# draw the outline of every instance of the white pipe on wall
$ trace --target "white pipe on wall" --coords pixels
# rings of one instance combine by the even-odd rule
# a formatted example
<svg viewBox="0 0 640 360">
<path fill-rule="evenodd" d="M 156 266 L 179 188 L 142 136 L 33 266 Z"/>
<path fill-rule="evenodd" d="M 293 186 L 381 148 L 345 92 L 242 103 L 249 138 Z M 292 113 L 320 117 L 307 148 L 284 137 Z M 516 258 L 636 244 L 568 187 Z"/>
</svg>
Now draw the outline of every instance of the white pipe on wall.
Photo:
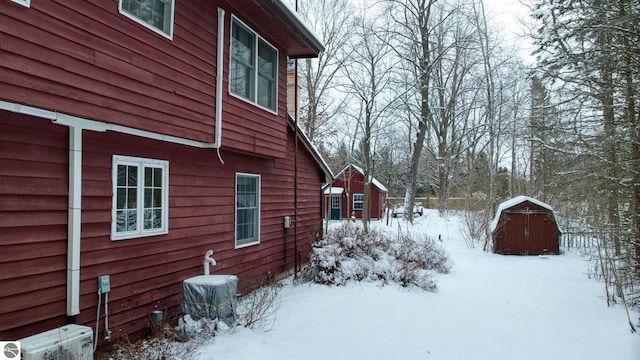
<svg viewBox="0 0 640 360">
<path fill-rule="evenodd" d="M 69 128 L 69 184 L 68 207 L 68 239 L 67 262 L 67 316 L 73 316 L 80 313 L 79 303 L 80 293 L 80 263 L 81 217 L 82 179 L 82 128 L 73 126 Z"/>
<path fill-rule="evenodd" d="M 221 145 L 222 137 L 221 138 L 222 130 L 221 132 L 222 122 L 222 96 L 223 78 L 224 34 L 224 26 L 225 10 L 221 8 L 218 8 L 218 28 L 217 51 L 216 86 L 216 108 L 215 112 L 216 116 L 215 123 L 215 135 L 214 144 L 217 144 L 218 149 Z"/>
<path fill-rule="evenodd" d="M 218 157 L 221 163 L 224 163 L 220 154 L 220 150 L 222 138 L 222 95 L 223 79 L 224 33 L 224 26 L 225 10 L 221 8 L 218 8 L 218 29 L 217 48 L 216 79 L 216 98 L 215 121 L 215 130 L 214 143 L 217 150 Z"/>
</svg>

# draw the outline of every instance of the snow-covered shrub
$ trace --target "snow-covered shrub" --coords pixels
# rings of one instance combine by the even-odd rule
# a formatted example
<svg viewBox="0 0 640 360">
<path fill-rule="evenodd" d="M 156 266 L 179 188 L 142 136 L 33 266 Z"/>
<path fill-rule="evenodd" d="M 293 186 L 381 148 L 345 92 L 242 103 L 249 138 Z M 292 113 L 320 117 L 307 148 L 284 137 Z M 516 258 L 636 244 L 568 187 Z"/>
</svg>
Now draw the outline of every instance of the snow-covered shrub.
<svg viewBox="0 0 640 360">
<path fill-rule="evenodd" d="M 414 285 L 427 290 L 436 290 L 436 285 L 433 273 L 448 273 L 451 266 L 446 253 L 433 239 L 426 237 L 416 238 L 408 234 L 393 235 L 380 230 L 374 229 L 367 233 L 363 232 L 362 228 L 352 223 L 346 223 L 327 232 L 323 239 L 313 244 L 310 262 L 303 272 L 303 279 L 317 283 L 326 284 L 342 285 L 349 281 L 359 281 L 364 280 L 388 282 L 396 282 L 404 286 Z"/>
</svg>

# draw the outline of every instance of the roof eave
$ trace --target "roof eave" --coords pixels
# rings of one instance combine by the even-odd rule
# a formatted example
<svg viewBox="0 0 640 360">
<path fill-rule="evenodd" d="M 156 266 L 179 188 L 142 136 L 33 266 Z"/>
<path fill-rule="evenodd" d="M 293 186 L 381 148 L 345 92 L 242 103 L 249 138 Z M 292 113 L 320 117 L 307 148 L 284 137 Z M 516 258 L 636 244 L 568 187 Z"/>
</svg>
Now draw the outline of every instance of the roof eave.
<svg viewBox="0 0 640 360">
<path fill-rule="evenodd" d="M 285 24 L 291 28 L 298 36 L 300 41 L 304 43 L 312 52 L 289 53 L 289 57 L 293 59 L 298 58 L 303 58 L 316 57 L 325 50 L 324 44 L 297 14 L 297 13 L 281 0 L 264 0 L 265 4 L 277 15 L 283 20 Z"/>
</svg>

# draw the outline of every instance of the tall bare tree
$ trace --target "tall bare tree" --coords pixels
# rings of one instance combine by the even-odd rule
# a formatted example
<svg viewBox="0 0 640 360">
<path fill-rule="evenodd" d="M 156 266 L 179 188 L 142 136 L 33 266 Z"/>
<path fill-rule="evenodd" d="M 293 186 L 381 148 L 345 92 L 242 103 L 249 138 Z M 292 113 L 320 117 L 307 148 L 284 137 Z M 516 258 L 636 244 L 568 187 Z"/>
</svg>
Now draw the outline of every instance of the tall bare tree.
<svg viewBox="0 0 640 360">
<path fill-rule="evenodd" d="M 371 181 L 375 168 L 373 153 L 376 139 L 382 128 L 389 125 L 383 123 L 389 110 L 395 99 L 390 84 L 392 63 L 393 59 L 389 56 L 391 52 L 388 36 L 389 32 L 382 28 L 385 24 L 377 21 L 375 17 L 367 17 L 367 12 L 363 10 L 362 15 L 354 17 L 351 27 L 354 37 L 349 50 L 348 60 L 345 64 L 344 71 L 345 77 L 349 79 L 349 83 L 345 85 L 348 94 L 354 97 L 358 105 L 355 111 L 351 115 L 355 122 L 361 136 L 359 143 L 362 154 L 364 185 L 362 217 L 365 232 L 367 232 L 371 216 Z"/>
<path fill-rule="evenodd" d="M 301 112 L 301 120 L 306 134 L 313 143 L 322 148 L 328 144 L 323 144 L 335 131 L 335 118 L 344 111 L 344 97 L 337 96 L 336 88 L 340 87 L 344 81 L 339 79 L 340 71 L 344 67 L 351 31 L 350 23 L 353 17 L 353 7 L 348 0 L 305 0 L 300 2 L 300 9 L 301 13 L 323 42 L 326 50 L 315 59 L 307 59 L 302 62 L 299 70 L 303 85 Z"/>
<path fill-rule="evenodd" d="M 411 135 L 411 158 L 407 172 L 407 180 L 404 203 L 407 210 L 408 220 L 413 222 L 413 214 L 411 210 L 415 201 L 418 171 L 426 137 L 433 114 L 430 102 L 432 97 L 431 80 L 433 73 L 433 59 L 438 57 L 433 48 L 432 38 L 436 20 L 433 17 L 434 6 L 438 0 L 388 0 L 388 13 L 394 25 L 391 30 L 392 36 L 396 42 L 393 48 L 396 54 L 404 63 L 402 67 L 409 72 L 403 77 L 406 81 L 402 88 L 415 95 L 415 103 L 405 102 L 408 115 L 406 121 L 416 121 L 415 133 Z"/>
</svg>

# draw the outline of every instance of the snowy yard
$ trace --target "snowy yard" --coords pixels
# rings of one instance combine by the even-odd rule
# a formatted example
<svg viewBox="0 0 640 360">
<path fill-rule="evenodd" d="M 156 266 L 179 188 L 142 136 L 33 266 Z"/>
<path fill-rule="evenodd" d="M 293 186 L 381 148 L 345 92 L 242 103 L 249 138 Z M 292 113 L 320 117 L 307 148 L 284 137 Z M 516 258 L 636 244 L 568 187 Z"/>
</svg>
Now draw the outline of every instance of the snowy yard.
<svg viewBox="0 0 640 360">
<path fill-rule="evenodd" d="M 438 292 L 429 292 L 416 288 L 403 288 L 394 284 L 383 286 L 373 282 L 351 283 L 347 286 L 301 285 L 286 285 L 280 292 L 281 297 L 274 325 L 266 329 L 237 328 L 221 334 L 200 349 L 199 359 L 251 360 L 256 359 L 475 359 L 479 360 L 514 359 L 601 359 L 640 360 L 640 335 L 630 333 L 624 311 L 620 306 L 607 308 L 601 284 L 587 277 L 587 264 L 579 255 L 572 253 L 547 258 L 496 255 L 467 247 L 460 233 L 460 222 L 455 215 L 445 220 L 429 209 L 424 216 L 418 217 L 411 231 L 427 233 L 436 239 L 440 235 L 453 263 L 450 274 L 437 276 Z M 406 232 L 407 226 L 403 219 L 393 221 L 396 230 L 399 220 Z M 635 311 L 632 317 L 636 323 L 639 315 Z"/>
</svg>

